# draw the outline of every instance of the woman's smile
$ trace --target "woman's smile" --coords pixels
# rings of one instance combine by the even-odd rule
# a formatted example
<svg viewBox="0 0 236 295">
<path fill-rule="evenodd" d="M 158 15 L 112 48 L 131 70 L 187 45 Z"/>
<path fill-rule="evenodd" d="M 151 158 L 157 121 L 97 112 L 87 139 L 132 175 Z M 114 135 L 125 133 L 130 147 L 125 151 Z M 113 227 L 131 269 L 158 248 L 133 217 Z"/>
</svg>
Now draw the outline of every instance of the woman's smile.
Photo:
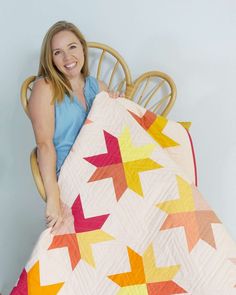
<svg viewBox="0 0 236 295">
<path fill-rule="evenodd" d="M 84 57 L 83 48 L 79 40 L 73 32 L 67 31 L 60 31 L 59 33 L 55 34 L 52 40 L 52 54 L 53 62 L 59 71 L 66 75 L 69 80 L 73 79 L 80 76 L 82 68 L 84 64 Z"/>
<path fill-rule="evenodd" d="M 75 68 L 77 64 L 77 62 L 72 62 L 74 63 L 69 63 L 64 65 L 65 68 L 71 70 Z"/>
</svg>

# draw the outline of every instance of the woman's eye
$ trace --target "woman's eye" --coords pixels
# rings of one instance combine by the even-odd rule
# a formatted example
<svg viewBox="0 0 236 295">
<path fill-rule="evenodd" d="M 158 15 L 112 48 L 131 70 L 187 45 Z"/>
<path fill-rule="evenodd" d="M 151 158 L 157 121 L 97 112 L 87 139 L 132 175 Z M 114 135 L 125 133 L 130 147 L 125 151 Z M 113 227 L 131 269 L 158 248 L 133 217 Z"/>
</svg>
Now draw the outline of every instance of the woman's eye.
<svg viewBox="0 0 236 295">
<path fill-rule="evenodd" d="M 60 52 L 61 51 L 58 51 L 54 52 L 54 55 L 58 55 Z"/>
<path fill-rule="evenodd" d="M 70 48 L 71 49 L 73 49 L 77 47 L 75 45 L 71 45 Z"/>
</svg>

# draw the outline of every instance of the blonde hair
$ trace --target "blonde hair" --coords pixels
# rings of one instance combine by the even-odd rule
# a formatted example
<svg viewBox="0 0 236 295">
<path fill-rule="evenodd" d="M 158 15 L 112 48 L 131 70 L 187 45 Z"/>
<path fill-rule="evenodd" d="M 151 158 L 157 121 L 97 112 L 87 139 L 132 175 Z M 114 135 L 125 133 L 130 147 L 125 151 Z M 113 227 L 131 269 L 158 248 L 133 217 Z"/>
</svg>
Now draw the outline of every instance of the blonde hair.
<svg viewBox="0 0 236 295">
<path fill-rule="evenodd" d="M 86 41 L 84 37 L 78 28 L 74 24 L 64 21 L 59 21 L 52 25 L 49 29 L 44 38 L 41 49 L 38 76 L 43 77 L 47 83 L 51 83 L 54 92 L 53 96 L 52 103 L 58 102 L 62 102 L 66 93 L 71 99 L 72 88 L 69 81 L 56 67 L 53 63 L 52 56 L 52 50 L 51 45 L 52 39 L 54 35 L 61 31 L 69 31 L 75 34 L 79 40 L 83 48 L 84 58 L 84 64 L 81 70 L 81 74 L 83 75 L 84 79 L 89 75 L 88 62 L 88 50 Z"/>
</svg>

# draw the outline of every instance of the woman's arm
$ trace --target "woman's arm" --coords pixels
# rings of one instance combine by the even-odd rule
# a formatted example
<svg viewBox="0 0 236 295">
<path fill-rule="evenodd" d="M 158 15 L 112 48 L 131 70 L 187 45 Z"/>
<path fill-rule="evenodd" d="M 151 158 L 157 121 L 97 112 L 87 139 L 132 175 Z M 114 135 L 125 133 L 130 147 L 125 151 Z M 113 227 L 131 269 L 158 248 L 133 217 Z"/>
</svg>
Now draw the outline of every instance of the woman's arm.
<svg viewBox="0 0 236 295">
<path fill-rule="evenodd" d="M 52 226 L 53 227 L 51 232 L 58 228 L 62 220 L 60 202 L 60 193 L 56 176 L 56 154 L 53 141 L 54 129 L 54 105 L 50 103 L 52 99 L 53 92 L 50 84 L 45 82 L 43 78 L 35 82 L 30 98 L 28 108 L 29 106 L 29 113 L 35 136 L 37 147 L 37 158 L 47 198 L 46 214 L 47 224 L 48 227 Z"/>
</svg>

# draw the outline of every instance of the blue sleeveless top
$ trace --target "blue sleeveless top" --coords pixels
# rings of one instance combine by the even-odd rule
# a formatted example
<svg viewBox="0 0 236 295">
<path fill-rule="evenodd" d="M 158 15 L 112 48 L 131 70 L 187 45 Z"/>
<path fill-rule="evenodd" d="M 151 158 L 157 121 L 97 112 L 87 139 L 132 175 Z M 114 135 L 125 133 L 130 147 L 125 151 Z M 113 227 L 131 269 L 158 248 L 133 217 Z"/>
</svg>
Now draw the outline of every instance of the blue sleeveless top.
<svg viewBox="0 0 236 295">
<path fill-rule="evenodd" d="M 65 95 L 63 102 L 59 103 L 55 101 L 55 128 L 53 140 L 57 156 L 56 167 L 56 173 L 58 178 L 62 164 L 69 153 L 76 138 L 91 108 L 93 101 L 95 97 L 99 91 L 99 87 L 98 82 L 94 77 L 88 76 L 85 80 L 84 92 L 84 96 L 86 100 L 87 110 L 85 110 L 85 107 L 78 101 L 78 97 L 74 96 L 72 102 L 68 95 Z"/>
</svg>

